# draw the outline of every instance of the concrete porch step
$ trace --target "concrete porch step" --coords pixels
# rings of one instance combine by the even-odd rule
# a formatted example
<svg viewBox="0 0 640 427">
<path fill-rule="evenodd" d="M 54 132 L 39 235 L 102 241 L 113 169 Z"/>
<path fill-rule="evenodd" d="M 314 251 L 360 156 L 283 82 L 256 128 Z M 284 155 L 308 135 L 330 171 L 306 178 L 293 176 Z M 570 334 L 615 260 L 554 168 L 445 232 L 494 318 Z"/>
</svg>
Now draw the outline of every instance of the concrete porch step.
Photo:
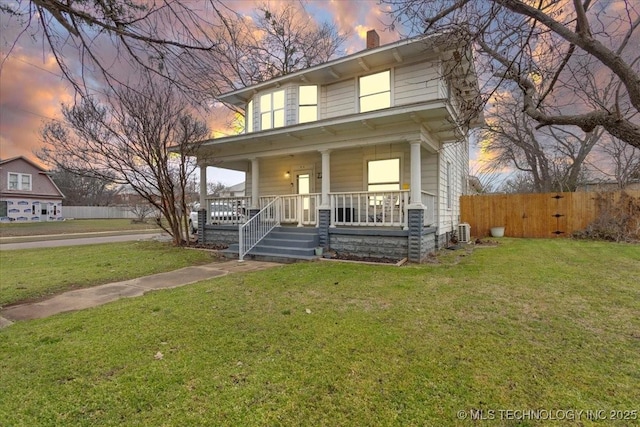
<svg viewBox="0 0 640 427">
<path fill-rule="evenodd" d="M 311 260 L 316 259 L 315 250 L 319 243 L 319 239 L 317 228 L 295 227 L 288 227 L 278 227 L 273 230 L 248 253 L 244 258 L 255 259 L 269 259 L 274 260 L 278 258 L 290 260 Z M 238 256 L 239 248 L 239 244 L 231 244 L 228 249 L 222 252 L 227 256 Z"/>
</svg>

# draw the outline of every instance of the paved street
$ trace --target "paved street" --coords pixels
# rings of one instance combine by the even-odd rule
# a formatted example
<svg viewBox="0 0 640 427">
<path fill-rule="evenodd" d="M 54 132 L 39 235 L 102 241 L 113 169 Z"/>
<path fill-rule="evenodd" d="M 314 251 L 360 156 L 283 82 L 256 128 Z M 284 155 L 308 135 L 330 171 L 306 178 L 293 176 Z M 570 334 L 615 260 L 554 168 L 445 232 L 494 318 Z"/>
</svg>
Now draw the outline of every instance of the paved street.
<svg viewBox="0 0 640 427">
<path fill-rule="evenodd" d="M 96 236 L 93 232 L 91 237 L 77 237 L 80 235 L 70 235 L 64 238 L 48 240 L 13 243 L 4 243 L 0 242 L 0 250 L 30 249 L 37 248 L 54 247 L 95 244 L 120 242 L 140 240 L 163 239 L 169 237 L 164 233 L 143 233 L 131 234 L 115 235 Z"/>
</svg>

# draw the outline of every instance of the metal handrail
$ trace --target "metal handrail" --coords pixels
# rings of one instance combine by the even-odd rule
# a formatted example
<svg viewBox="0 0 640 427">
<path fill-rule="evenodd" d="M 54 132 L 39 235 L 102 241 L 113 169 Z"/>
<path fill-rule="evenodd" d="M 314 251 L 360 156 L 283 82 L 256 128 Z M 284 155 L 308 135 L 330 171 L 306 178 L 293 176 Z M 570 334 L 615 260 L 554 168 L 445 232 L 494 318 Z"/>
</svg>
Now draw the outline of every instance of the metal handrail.
<svg viewBox="0 0 640 427">
<path fill-rule="evenodd" d="M 239 225 L 239 260 L 243 261 L 244 256 L 264 238 L 271 230 L 280 225 L 280 209 L 279 198 L 275 198 L 258 212 L 258 213 L 243 224 Z"/>
</svg>

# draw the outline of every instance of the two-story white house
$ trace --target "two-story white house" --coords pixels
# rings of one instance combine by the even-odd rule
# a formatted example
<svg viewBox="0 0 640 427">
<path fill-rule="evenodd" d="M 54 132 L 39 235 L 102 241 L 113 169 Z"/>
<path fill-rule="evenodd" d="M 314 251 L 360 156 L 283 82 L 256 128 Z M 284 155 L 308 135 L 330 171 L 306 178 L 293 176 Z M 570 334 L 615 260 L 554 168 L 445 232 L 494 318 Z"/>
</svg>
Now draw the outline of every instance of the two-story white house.
<svg viewBox="0 0 640 427">
<path fill-rule="evenodd" d="M 221 95 L 218 100 L 245 110 L 245 130 L 243 134 L 207 140 L 200 147 L 196 155 L 201 169 L 201 206 L 208 208 L 199 217 L 198 237 L 202 243 L 229 244 L 243 257 L 247 254 L 280 255 L 302 258 L 313 255 L 306 246 L 315 246 L 360 256 L 405 258 L 418 263 L 447 240 L 459 221 L 459 196 L 466 192 L 468 177 L 468 130 L 458 125 L 460 97 L 474 97 L 477 93 L 477 82 L 470 62 L 460 67 L 461 55 L 451 35 L 420 37 L 380 46 L 375 30 L 367 34 L 367 50 Z M 208 198 L 206 192 L 206 166 L 213 166 L 246 172 L 246 196 L 241 198 Z M 211 209 L 219 209 L 221 203 L 239 214 L 211 223 Z M 308 245 L 296 243 L 295 232 L 313 237 Z M 466 72 L 449 72 L 451 60 Z"/>
</svg>

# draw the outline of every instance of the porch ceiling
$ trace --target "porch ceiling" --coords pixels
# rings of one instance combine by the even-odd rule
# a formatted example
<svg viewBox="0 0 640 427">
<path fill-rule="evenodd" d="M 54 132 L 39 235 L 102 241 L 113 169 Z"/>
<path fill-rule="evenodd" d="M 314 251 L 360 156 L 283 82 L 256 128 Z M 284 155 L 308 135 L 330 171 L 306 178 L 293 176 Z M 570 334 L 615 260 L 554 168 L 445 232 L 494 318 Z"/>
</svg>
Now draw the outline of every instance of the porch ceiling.
<svg viewBox="0 0 640 427">
<path fill-rule="evenodd" d="M 386 109 L 363 114 L 361 113 L 264 131 L 219 138 L 210 140 L 201 145 L 197 154 L 197 158 L 212 158 L 230 168 L 242 168 L 241 164 L 233 162 L 253 156 L 274 155 L 293 150 L 299 152 L 348 147 L 370 145 L 392 141 L 413 140 L 419 136 L 421 131 L 426 130 L 435 143 L 439 144 L 445 141 L 455 139 L 455 128 L 444 100 Z"/>
</svg>

